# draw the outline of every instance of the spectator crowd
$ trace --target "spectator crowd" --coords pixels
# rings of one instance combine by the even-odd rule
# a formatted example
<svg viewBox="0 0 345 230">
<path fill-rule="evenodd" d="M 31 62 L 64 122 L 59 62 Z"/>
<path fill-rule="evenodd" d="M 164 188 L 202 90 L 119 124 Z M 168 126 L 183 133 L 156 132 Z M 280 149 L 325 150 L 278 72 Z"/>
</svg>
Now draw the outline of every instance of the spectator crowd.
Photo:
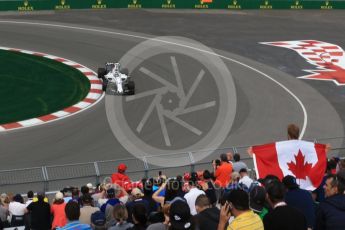
<svg viewBox="0 0 345 230">
<path fill-rule="evenodd" d="M 28 192 L 26 200 L 19 194 L 13 195 L 1 194 L 0 203 L 0 229 L 11 227 L 40 230 L 57 229 L 107 229 L 114 230 L 127 229 L 170 230 L 190 229 L 201 230 L 246 229 L 289 230 L 323 229 L 336 230 L 345 229 L 345 160 L 335 159 L 329 159 L 322 184 L 315 191 L 307 191 L 299 188 L 295 177 L 289 175 L 284 177 L 281 182 L 274 174 L 257 180 L 249 177 L 248 169 L 245 163 L 241 161 L 239 154 L 220 154 L 220 159 L 212 162 L 213 172 L 207 170 L 203 171 L 187 173 L 168 178 L 160 173 L 156 178 L 150 178 L 134 183 L 126 174 L 126 165 L 120 164 L 116 173 L 109 177 L 104 179 L 103 183 L 95 187 L 90 184 L 77 188 L 65 188 L 56 193 L 53 200 L 49 201 L 43 192 Z"/>
</svg>

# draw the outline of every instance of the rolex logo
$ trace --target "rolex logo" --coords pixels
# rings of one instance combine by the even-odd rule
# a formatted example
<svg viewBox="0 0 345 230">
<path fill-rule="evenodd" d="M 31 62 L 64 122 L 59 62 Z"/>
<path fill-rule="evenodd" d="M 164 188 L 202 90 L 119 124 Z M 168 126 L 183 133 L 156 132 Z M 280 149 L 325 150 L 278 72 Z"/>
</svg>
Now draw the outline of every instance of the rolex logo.
<svg viewBox="0 0 345 230">
<path fill-rule="evenodd" d="M 237 5 L 237 1 L 235 0 L 233 1 L 233 5 Z"/>
<path fill-rule="evenodd" d="M 329 5 L 329 1 L 326 1 L 325 4 L 327 7 Z"/>
<path fill-rule="evenodd" d="M 102 4 L 102 0 L 97 0 L 97 4 L 100 5 Z"/>
<path fill-rule="evenodd" d="M 267 6 L 269 3 L 270 2 L 266 1 L 263 3 Z"/>
<path fill-rule="evenodd" d="M 295 4 L 297 7 L 299 5 L 299 1 L 296 1 Z"/>
<path fill-rule="evenodd" d="M 25 0 L 24 3 L 24 5 L 26 8 L 29 4 L 28 0 Z"/>
<path fill-rule="evenodd" d="M 171 0 L 167 0 L 167 4 L 170 5 L 171 4 Z"/>
<path fill-rule="evenodd" d="M 133 0 L 133 4 L 136 5 L 137 4 L 137 0 Z"/>
<path fill-rule="evenodd" d="M 62 6 L 65 5 L 65 0 L 61 0 L 61 2 L 60 2 Z"/>
</svg>

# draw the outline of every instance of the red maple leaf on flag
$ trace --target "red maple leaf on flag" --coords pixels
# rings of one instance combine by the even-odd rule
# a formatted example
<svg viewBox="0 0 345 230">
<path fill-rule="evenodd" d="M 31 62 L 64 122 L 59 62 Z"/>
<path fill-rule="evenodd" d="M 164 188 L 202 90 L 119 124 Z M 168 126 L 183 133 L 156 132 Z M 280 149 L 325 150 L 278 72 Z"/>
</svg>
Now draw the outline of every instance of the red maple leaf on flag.
<svg viewBox="0 0 345 230">
<path fill-rule="evenodd" d="M 292 161 L 289 163 L 287 163 L 287 164 L 289 168 L 288 169 L 295 175 L 296 179 L 306 179 L 306 176 L 309 175 L 309 171 L 311 170 L 312 166 L 312 164 L 307 162 L 305 162 L 305 157 L 299 149 L 299 151 L 297 155 L 295 155 L 295 157 L 296 163 Z"/>
</svg>

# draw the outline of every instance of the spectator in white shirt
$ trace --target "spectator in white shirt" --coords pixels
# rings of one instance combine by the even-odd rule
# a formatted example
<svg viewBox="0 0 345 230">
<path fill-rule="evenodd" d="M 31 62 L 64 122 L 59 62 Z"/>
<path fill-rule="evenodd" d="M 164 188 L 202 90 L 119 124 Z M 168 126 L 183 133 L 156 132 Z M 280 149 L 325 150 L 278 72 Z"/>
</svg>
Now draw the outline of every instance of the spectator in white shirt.
<svg viewBox="0 0 345 230">
<path fill-rule="evenodd" d="M 198 196 L 202 194 L 205 194 L 205 192 L 197 188 L 197 178 L 191 178 L 191 179 L 188 184 L 188 193 L 185 194 L 184 197 L 186 200 L 190 209 L 191 216 L 192 215 L 196 215 L 197 213 L 195 206 L 195 202 Z"/>
<path fill-rule="evenodd" d="M 247 188 L 251 188 L 250 187 L 253 182 L 253 181 L 248 175 L 247 169 L 245 168 L 241 168 L 243 169 L 239 169 L 241 170 L 239 171 L 241 179 L 240 178 L 239 183 L 241 183 L 247 186 Z"/>
<path fill-rule="evenodd" d="M 16 194 L 13 198 L 13 200 L 9 205 L 9 210 L 10 214 L 17 216 L 23 216 L 25 213 L 26 205 L 24 204 L 24 200 L 22 196 L 20 194 Z"/>
</svg>

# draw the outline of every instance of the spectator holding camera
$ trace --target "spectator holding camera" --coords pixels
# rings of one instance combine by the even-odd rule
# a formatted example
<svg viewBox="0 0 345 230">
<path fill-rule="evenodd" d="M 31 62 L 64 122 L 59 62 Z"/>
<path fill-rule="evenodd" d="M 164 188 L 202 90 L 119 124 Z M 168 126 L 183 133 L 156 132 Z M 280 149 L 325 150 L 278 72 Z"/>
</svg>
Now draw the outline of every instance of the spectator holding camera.
<svg viewBox="0 0 345 230">
<path fill-rule="evenodd" d="M 183 193 L 182 188 L 183 186 L 182 181 L 177 178 L 169 178 L 166 182 L 162 184 L 158 190 L 152 195 L 152 198 L 158 203 L 160 203 L 161 207 L 163 207 L 165 203 L 170 202 L 175 199 L 178 198 L 182 198 L 184 195 L 184 191 Z M 163 196 L 159 195 L 164 189 L 165 191 L 165 195 Z"/>
<path fill-rule="evenodd" d="M 217 169 L 215 162 L 213 164 L 214 172 L 216 179 L 220 184 L 221 187 L 225 188 L 230 181 L 231 179 L 231 177 L 230 177 L 233 170 L 232 163 L 231 165 L 228 161 L 227 155 L 225 154 L 221 154 L 220 156 L 221 164 Z"/>
</svg>

